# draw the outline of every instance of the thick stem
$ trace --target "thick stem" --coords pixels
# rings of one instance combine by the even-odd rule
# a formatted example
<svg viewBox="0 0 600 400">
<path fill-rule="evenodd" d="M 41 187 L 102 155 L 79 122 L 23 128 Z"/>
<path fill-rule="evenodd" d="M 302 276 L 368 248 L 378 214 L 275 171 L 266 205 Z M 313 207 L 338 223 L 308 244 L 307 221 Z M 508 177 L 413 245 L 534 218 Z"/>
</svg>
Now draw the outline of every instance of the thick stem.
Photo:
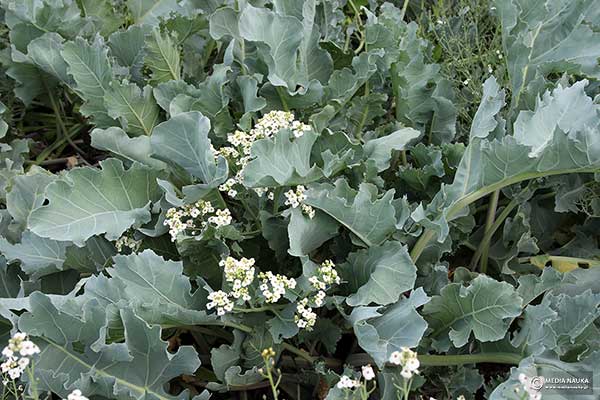
<svg viewBox="0 0 600 400">
<path fill-rule="evenodd" d="M 266 305 L 268 306 L 264 306 L 253 308 L 246 308 L 248 309 L 240 308 L 234 308 L 233 310 L 234 312 L 243 313 L 254 313 L 268 311 L 273 311 L 280 310 L 286 307 L 288 305 Z"/>
<path fill-rule="evenodd" d="M 552 262 L 553 261 L 565 263 L 577 264 L 581 264 L 586 265 L 589 267 L 600 267 L 600 260 L 594 259 L 588 259 L 584 258 L 563 256 L 543 255 L 537 255 L 539 256 L 519 257 L 518 262 L 522 264 L 531 263 L 535 258 L 548 262 L 548 261 Z M 535 266 L 542 269 L 544 268 L 540 263 L 536 263 Z"/>
<path fill-rule="evenodd" d="M 405 16 L 410 0 L 404 0 L 404 3 L 401 12 L 400 16 L 400 20 L 403 20 Z"/>
<path fill-rule="evenodd" d="M 538 172 L 530 172 L 517 175 L 497 182 L 465 195 L 451 205 L 446 212 L 445 218 L 449 221 L 464 208 L 495 191 L 507 186 L 524 181 L 542 177 L 560 175 L 572 173 L 596 173 L 600 171 L 599 167 L 591 167 L 589 168 L 578 168 Z M 413 247 L 411 254 L 413 262 L 417 261 L 423 251 L 427 246 L 431 239 L 435 238 L 435 232 L 427 228 Z"/>
<path fill-rule="evenodd" d="M 212 321 L 207 321 L 197 325 L 202 326 L 218 326 L 234 328 L 247 333 L 251 333 L 255 331 L 251 327 L 231 321 L 225 321 L 216 320 Z M 177 328 L 181 326 L 177 325 L 161 325 L 162 329 L 173 328 Z"/>
<path fill-rule="evenodd" d="M 479 261 L 479 259 L 482 255 L 484 245 L 488 246 L 493 236 L 508 216 L 515 209 L 518 203 L 515 197 L 509 203 L 502 211 L 496 219 L 492 225 L 489 230 L 486 231 L 482 240 L 479 246 L 473 256 L 470 264 L 472 271 Z"/>
<path fill-rule="evenodd" d="M 282 104 L 284 111 L 289 112 L 290 110 L 288 105 L 286 101 L 284 96 L 283 89 L 279 86 L 275 86 L 277 92 Z"/>
<path fill-rule="evenodd" d="M 483 353 L 456 355 L 418 355 L 419 363 L 424 366 L 443 366 L 462 365 L 484 363 L 488 363 L 512 365 L 518 365 L 523 357 L 515 353 L 506 353 L 494 352 L 492 353 Z M 354 366 L 359 366 L 374 362 L 368 354 L 355 354 L 348 358 L 347 363 Z"/>
<path fill-rule="evenodd" d="M 490 205 L 488 209 L 484 231 L 486 234 L 491 230 L 494 223 L 496 213 L 499 199 L 500 190 L 496 190 L 496 191 L 492 193 L 490 200 Z M 481 273 L 486 274 L 487 272 L 488 259 L 489 247 L 489 240 L 483 244 L 481 255 L 480 269 Z"/>
<path fill-rule="evenodd" d="M 45 83 L 45 85 L 51 104 L 59 126 L 58 130 L 62 133 L 60 134 L 79 155 L 84 164 L 91 166 L 91 165 L 84 157 L 85 153 L 74 143 L 69 134 L 69 132 L 62 118 L 61 113 L 59 109 L 57 101 L 56 101 L 52 92 Z"/>
<path fill-rule="evenodd" d="M 303 350 L 284 342 L 282 346 L 284 350 L 286 350 L 302 358 L 312 364 L 317 360 L 309 354 L 309 353 Z"/>
</svg>

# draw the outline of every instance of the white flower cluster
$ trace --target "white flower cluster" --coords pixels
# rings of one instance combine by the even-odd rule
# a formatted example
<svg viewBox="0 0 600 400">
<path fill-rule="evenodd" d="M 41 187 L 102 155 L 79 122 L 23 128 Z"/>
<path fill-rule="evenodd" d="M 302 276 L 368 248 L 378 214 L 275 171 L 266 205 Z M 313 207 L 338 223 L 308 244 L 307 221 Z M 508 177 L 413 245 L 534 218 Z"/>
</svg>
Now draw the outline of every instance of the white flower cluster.
<svg viewBox="0 0 600 400">
<path fill-rule="evenodd" d="M 341 280 L 335 268 L 335 264 L 330 260 L 325 260 L 317 269 L 316 274 L 308 278 L 308 280 L 316 291 L 315 295 L 304 298 L 297 304 L 297 312 L 295 316 L 295 321 L 298 327 L 302 329 L 312 330 L 316 321 L 316 314 L 309 304 L 317 308 L 323 306 L 326 295 L 326 291 L 334 284 L 339 284 Z"/>
<path fill-rule="evenodd" d="M 532 378 L 522 373 L 518 377 L 519 381 L 523 386 L 523 390 L 528 394 L 528 400 L 541 400 L 542 396 L 540 392 L 540 386 L 532 384 Z M 518 394 L 520 390 L 518 388 L 514 390 Z M 537 377 L 537 379 L 543 379 L 543 377 Z M 543 387 L 543 380 L 542 385 Z"/>
<path fill-rule="evenodd" d="M 208 295 L 208 299 L 211 300 L 207 305 L 207 309 L 217 308 L 217 315 L 221 316 L 233 310 L 234 304 L 230 299 L 228 293 L 221 290 L 212 292 Z"/>
<path fill-rule="evenodd" d="M 271 189 L 268 187 L 259 187 L 257 188 L 253 188 L 253 189 L 258 196 L 261 197 L 265 195 L 266 194 L 267 199 L 273 201 L 274 199 L 274 192 L 269 190 Z"/>
<path fill-rule="evenodd" d="M 169 227 L 169 233 L 173 242 L 179 234 L 186 231 L 191 231 L 192 235 L 196 235 L 199 230 L 206 228 L 208 223 L 215 225 L 217 228 L 223 226 L 231 224 L 232 218 L 229 209 L 215 209 L 209 201 L 200 200 L 192 204 L 187 204 L 180 208 L 170 208 L 166 213 L 166 217 L 163 224 Z"/>
<path fill-rule="evenodd" d="M 208 222 L 214 224 L 217 228 L 231 224 L 232 220 L 232 218 L 231 213 L 229 209 L 217 209 L 214 216 L 212 216 L 208 218 Z"/>
<path fill-rule="evenodd" d="M 251 301 L 252 297 L 250 293 L 250 288 L 254 282 L 256 274 L 255 259 L 243 257 L 239 260 L 233 257 L 229 256 L 218 263 L 224 270 L 225 281 L 229 284 L 229 289 L 221 290 L 213 292 L 207 297 L 212 301 L 206 305 L 208 309 L 217 308 L 217 315 L 222 315 L 233 310 L 234 304 L 236 301 L 240 304 L 239 299 L 243 302 Z M 261 280 L 259 288 L 262 292 L 266 303 L 276 303 L 285 294 L 287 289 L 294 289 L 296 286 L 296 280 L 285 276 L 268 271 L 259 273 L 258 276 Z"/>
<path fill-rule="evenodd" d="M 306 188 L 302 185 L 298 185 L 295 190 L 290 190 L 284 194 L 286 198 L 285 204 L 289 205 L 293 208 L 300 206 L 302 211 L 311 219 L 315 217 L 315 211 L 311 206 L 302 202 L 307 198 L 305 194 Z"/>
<path fill-rule="evenodd" d="M 82 392 L 78 389 L 74 389 L 67 397 L 67 400 L 89 400 L 87 397 L 83 396 Z"/>
<path fill-rule="evenodd" d="M 464 395 L 460 395 L 455 399 L 458 400 L 466 400 L 465 396 Z M 438 400 L 432 397 L 429 397 L 429 400 Z"/>
<path fill-rule="evenodd" d="M 239 191 L 235 189 L 235 185 L 241 185 L 243 180 L 243 171 L 250 160 L 251 148 L 254 142 L 258 140 L 271 137 L 282 129 L 290 129 L 296 138 L 300 137 L 307 131 L 311 129 L 310 126 L 296 120 L 293 113 L 282 111 L 271 111 L 258 120 L 253 129 L 248 132 L 237 130 L 233 133 L 228 135 L 227 139 L 231 146 L 226 146 L 214 151 L 215 157 L 222 156 L 231 160 L 237 166 L 238 172 L 219 187 L 220 191 L 227 192 L 228 196 L 232 197 L 236 197 Z"/>
<path fill-rule="evenodd" d="M 317 291 L 314 299 L 315 305 L 319 307 L 323 305 L 323 301 L 326 295 L 325 291 L 335 284 L 340 284 L 341 280 L 335 268 L 335 264 L 330 260 L 326 260 L 317 268 L 317 274 L 309 278 L 308 280 Z"/>
<path fill-rule="evenodd" d="M 359 379 L 353 379 L 345 375 L 343 375 L 338 382 L 336 386 L 341 389 L 352 389 L 360 387 L 362 384 Z M 370 364 L 361 367 L 362 377 L 366 382 L 373 380 L 375 377 L 375 373 L 373 369 Z"/>
<path fill-rule="evenodd" d="M 368 365 L 362 366 L 361 369 L 362 373 L 362 377 L 367 381 L 369 381 L 375 378 L 375 373 L 373 369 L 369 363 Z"/>
<path fill-rule="evenodd" d="M 310 130 L 310 126 L 296 120 L 294 114 L 290 112 L 276 110 L 268 113 L 258 120 L 254 127 L 250 132 L 250 135 L 258 139 L 272 136 L 282 129 L 290 129 L 295 137 L 301 137 L 306 131 Z"/>
<path fill-rule="evenodd" d="M 232 284 L 232 291 L 228 294 L 233 298 L 238 299 L 240 298 L 245 301 L 249 301 L 251 299 L 248 288 L 254 280 L 255 272 L 255 260 L 252 258 L 248 259 L 243 257 L 239 260 L 229 256 L 225 260 L 221 260 L 219 265 L 224 268 L 225 277 L 226 281 Z"/>
<path fill-rule="evenodd" d="M 360 381 L 355 379 L 351 379 L 351 378 L 345 375 L 343 375 L 338 382 L 336 386 L 341 389 L 353 389 L 360 386 Z"/>
<path fill-rule="evenodd" d="M 127 235 L 123 235 L 115 242 L 115 246 L 116 250 L 120 253 L 127 249 L 131 250 L 132 252 L 136 252 L 139 248 L 141 244 L 141 240 L 136 240 L 131 237 Z"/>
<path fill-rule="evenodd" d="M 228 178 L 227 181 L 219 186 L 219 190 L 223 192 L 227 192 L 227 195 L 232 198 L 234 198 L 237 196 L 238 192 L 234 187 L 235 185 L 239 183 L 237 179 L 233 178 Z"/>
<path fill-rule="evenodd" d="M 398 365 L 403 367 L 400 374 L 403 378 L 407 379 L 411 379 L 414 374 L 419 374 L 418 370 L 420 363 L 417 357 L 417 353 L 413 351 L 406 347 L 401 347 L 401 351 L 394 351 L 390 356 L 389 361 L 391 364 Z"/>
<path fill-rule="evenodd" d="M 316 322 L 317 315 L 309 305 L 309 298 L 304 298 L 298 302 L 296 310 L 296 314 L 294 318 L 297 325 L 300 329 L 305 329 L 308 331 L 312 330 Z"/>
<path fill-rule="evenodd" d="M 262 272 L 258 275 L 262 282 L 259 288 L 265 298 L 267 303 L 276 303 L 285 293 L 287 289 L 294 289 L 296 286 L 296 280 L 279 274 L 273 274 L 270 270 L 264 273 Z"/>
<path fill-rule="evenodd" d="M 38 346 L 28 339 L 27 334 L 23 332 L 17 332 L 9 341 L 7 346 L 3 349 L 2 354 L 6 359 L 0 366 L 0 369 L 4 375 L 7 373 L 12 380 L 18 379 L 26 369 L 30 362 L 29 357 L 41 352 Z"/>
</svg>

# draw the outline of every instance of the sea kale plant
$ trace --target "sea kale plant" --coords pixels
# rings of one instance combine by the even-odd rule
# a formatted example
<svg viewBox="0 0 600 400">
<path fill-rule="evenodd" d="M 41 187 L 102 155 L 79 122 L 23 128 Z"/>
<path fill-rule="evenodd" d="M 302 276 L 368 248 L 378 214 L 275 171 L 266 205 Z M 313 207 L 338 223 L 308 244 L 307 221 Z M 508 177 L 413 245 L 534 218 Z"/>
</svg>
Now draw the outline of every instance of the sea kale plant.
<svg viewBox="0 0 600 400">
<path fill-rule="evenodd" d="M 0 298 L 3 398 L 134 399 L 385 399 L 537 399 L 545 395 L 531 386 L 530 377 L 590 370 L 600 395 L 600 181 L 600 0 L 399 1 L 345 0 L 0 0 L 1 11 L 0 234 Z M 468 18 L 494 25 L 480 32 Z M 552 399 L 589 399 L 566 393 Z M 451 53 L 469 48 L 474 54 Z"/>
</svg>

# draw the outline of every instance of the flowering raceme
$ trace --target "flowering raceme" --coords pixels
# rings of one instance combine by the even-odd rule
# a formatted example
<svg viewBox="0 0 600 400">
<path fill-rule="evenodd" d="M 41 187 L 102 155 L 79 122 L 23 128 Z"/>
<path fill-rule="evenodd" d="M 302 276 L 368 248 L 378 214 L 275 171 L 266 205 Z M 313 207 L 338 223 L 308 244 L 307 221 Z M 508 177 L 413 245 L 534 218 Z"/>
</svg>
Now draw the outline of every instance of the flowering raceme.
<svg viewBox="0 0 600 400">
<path fill-rule="evenodd" d="M 289 278 L 279 274 L 274 274 L 270 271 L 259 274 L 259 278 L 263 281 L 259 287 L 267 303 L 276 303 L 285 293 L 287 289 L 295 289 L 296 285 L 296 280 L 293 278 Z"/>
<path fill-rule="evenodd" d="M 231 224 L 232 220 L 230 209 L 215 209 L 209 201 L 200 200 L 192 204 L 187 204 L 179 208 L 170 208 L 166 213 L 166 217 L 163 224 L 169 227 L 169 232 L 172 242 L 176 240 L 178 235 L 182 233 L 189 233 L 195 237 L 210 224 L 217 228 Z"/>
<path fill-rule="evenodd" d="M 400 351 L 395 351 L 390 355 L 389 362 L 395 365 L 401 366 L 403 367 L 400 373 L 402 377 L 408 380 L 412 378 L 414 374 L 419 374 L 418 370 L 420 363 L 417 357 L 417 353 L 406 347 L 402 347 Z"/>
<path fill-rule="evenodd" d="M 75 389 L 67 396 L 67 400 L 90 400 L 82 394 L 81 390 L 77 389 Z"/>
<path fill-rule="evenodd" d="M 128 235 L 124 234 L 115 242 L 115 246 L 116 250 L 120 253 L 128 249 L 133 252 L 136 252 L 142 244 L 142 240 L 136 240 L 132 237 Z"/>
<path fill-rule="evenodd" d="M 326 260 L 318 266 L 315 275 L 307 278 L 312 288 L 312 294 L 299 301 L 297 305 L 297 311 L 295 317 L 295 321 L 298 327 L 302 329 L 312 330 L 316 322 L 317 316 L 312 307 L 319 307 L 323 306 L 326 295 L 326 291 L 334 284 L 339 284 L 341 280 L 335 268 L 335 264 L 330 260 Z"/>
<path fill-rule="evenodd" d="M 293 208 L 296 208 L 300 206 L 301 210 L 311 219 L 314 218 L 316 212 L 312 207 L 302 202 L 306 199 L 305 193 L 306 189 L 303 185 L 298 185 L 295 190 L 290 190 L 284 194 L 286 198 L 285 204 L 289 205 Z"/>
<path fill-rule="evenodd" d="M 217 315 L 221 316 L 233 310 L 234 304 L 230 299 L 228 293 L 221 290 L 210 293 L 207 298 L 212 301 L 205 306 L 209 309 L 216 308 L 217 311 Z"/>
<path fill-rule="evenodd" d="M 40 349 L 36 344 L 29 340 L 27 334 L 23 332 L 16 332 L 9 341 L 7 346 L 1 351 L 6 360 L 0 365 L 0 369 L 3 374 L 8 374 L 8 377 L 12 380 L 19 379 L 30 363 L 30 356 L 40 353 Z"/>
<path fill-rule="evenodd" d="M 275 274 L 270 271 L 265 272 L 261 272 L 257 275 L 261 282 L 259 286 L 262 296 L 254 298 L 250 290 L 256 278 L 256 274 L 255 259 L 243 257 L 239 259 L 229 256 L 219 262 L 219 264 L 223 269 L 225 284 L 223 290 L 213 292 L 207 297 L 212 301 L 206 305 L 208 309 L 216 308 L 218 316 L 233 311 L 234 303 L 243 304 L 244 302 L 257 303 L 261 302 L 268 303 L 276 303 L 284 296 L 287 290 L 296 288 L 296 280 L 279 274 Z"/>
<path fill-rule="evenodd" d="M 361 367 L 361 377 L 358 379 L 354 379 L 346 375 L 342 375 L 336 386 L 345 392 L 345 398 L 359 399 L 362 400 L 368 400 L 376 388 L 375 376 L 375 372 L 369 363 Z"/>
<path fill-rule="evenodd" d="M 252 258 L 248 259 L 244 257 L 238 260 L 232 257 L 227 257 L 226 259 L 220 261 L 219 265 L 224 268 L 225 280 L 230 283 L 232 287 L 230 294 L 233 298 L 238 299 L 240 298 L 245 301 L 249 301 L 251 298 L 248 291 L 248 287 L 254 282 L 255 270 L 254 266 L 255 260 Z"/>
<path fill-rule="evenodd" d="M 219 191 L 226 192 L 229 197 L 235 198 L 243 188 L 242 184 L 243 180 L 243 172 L 251 157 L 251 149 L 254 142 L 261 139 L 270 138 L 283 129 L 290 129 L 295 138 L 299 138 L 312 127 L 294 119 L 294 114 L 290 112 L 276 110 L 268 113 L 261 117 L 250 131 L 246 132 L 238 130 L 228 135 L 227 140 L 231 146 L 225 146 L 214 150 L 215 157 L 222 156 L 231 161 L 237 171 L 233 177 L 229 178 L 226 182 L 219 186 Z M 269 191 L 265 188 L 256 188 L 255 191 L 260 196 Z M 269 200 L 274 200 L 270 195 Z"/>
</svg>

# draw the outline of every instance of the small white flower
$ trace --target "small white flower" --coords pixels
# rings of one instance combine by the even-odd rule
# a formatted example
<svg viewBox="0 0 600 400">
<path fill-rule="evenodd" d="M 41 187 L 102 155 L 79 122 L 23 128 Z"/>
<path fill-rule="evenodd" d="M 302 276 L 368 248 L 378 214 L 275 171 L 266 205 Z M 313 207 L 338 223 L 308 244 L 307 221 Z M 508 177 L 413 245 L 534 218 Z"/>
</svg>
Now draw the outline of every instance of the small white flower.
<svg viewBox="0 0 600 400">
<path fill-rule="evenodd" d="M 215 216 L 209 217 L 208 222 L 214 224 L 218 228 L 220 227 L 229 225 L 232 221 L 231 213 L 230 213 L 229 209 L 218 209 Z"/>
<path fill-rule="evenodd" d="M 78 389 L 74 389 L 67 397 L 67 400 L 89 400 L 87 397 L 83 396 L 82 392 Z"/>
<path fill-rule="evenodd" d="M 369 381 L 375 378 L 375 374 L 373 369 L 370 364 L 365 366 L 362 366 L 362 374 L 363 378 L 367 381 Z"/>
<path fill-rule="evenodd" d="M 407 368 L 412 371 L 415 371 L 419 368 L 420 364 L 419 360 L 416 358 L 411 358 L 407 360 L 405 365 L 406 365 Z"/>
<path fill-rule="evenodd" d="M 401 365 L 401 356 L 400 352 L 396 351 L 395 351 L 390 355 L 389 362 L 395 365 Z"/>
<path fill-rule="evenodd" d="M 360 385 L 356 380 L 350 379 L 348 376 L 344 375 L 339 379 L 341 380 L 337 382 L 337 387 L 341 389 L 351 389 Z"/>
<path fill-rule="evenodd" d="M 206 306 L 209 310 L 215 307 L 217 311 L 217 315 L 221 316 L 233 310 L 234 303 L 228 298 L 228 293 L 220 290 L 211 293 L 207 296 L 210 301 Z"/>
<path fill-rule="evenodd" d="M 296 323 L 299 328 L 304 329 L 308 331 L 312 330 L 316 322 L 317 315 L 313 311 L 311 307 L 308 307 L 309 298 L 304 298 L 297 303 L 297 307 L 296 314 L 294 318 Z"/>
<path fill-rule="evenodd" d="M 395 351 L 390 355 L 389 362 L 395 365 L 403 366 L 400 375 L 406 379 L 411 379 L 414 374 L 419 374 L 418 370 L 420 363 L 417 357 L 417 353 L 406 347 L 401 347 L 400 351 Z"/>
<path fill-rule="evenodd" d="M 13 380 L 14 380 L 18 379 L 21 375 L 23 371 L 21 369 L 17 368 L 14 368 L 8 371 L 8 373 L 9 377 Z"/>
<path fill-rule="evenodd" d="M 29 358 L 23 357 L 18 360 L 17 363 L 18 364 L 20 368 L 24 369 L 28 366 L 30 361 Z"/>
<path fill-rule="evenodd" d="M 401 376 L 406 379 L 411 379 L 413 375 L 413 373 L 409 370 L 405 368 L 403 368 L 400 373 Z"/>
<path fill-rule="evenodd" d="M 301 204 L 301 208 L 303 212 L 304 213 L 310 218 L 308 219 L 313 219 L 316 214 L 316 211 L 312 208 L 314 207 L 305 204 Z"/>
<path fill-rule="evenodd" d="M 294 289 L 296 286 L 296 280 L 279 274 L 274 274 L 270 271 L 264 272 L 266 273 L 260 272 L 259 277 L 262 281 L 260 289 L 267 303 L 276 303 L 285 294 L 287 289 Z"/>
</svg>

